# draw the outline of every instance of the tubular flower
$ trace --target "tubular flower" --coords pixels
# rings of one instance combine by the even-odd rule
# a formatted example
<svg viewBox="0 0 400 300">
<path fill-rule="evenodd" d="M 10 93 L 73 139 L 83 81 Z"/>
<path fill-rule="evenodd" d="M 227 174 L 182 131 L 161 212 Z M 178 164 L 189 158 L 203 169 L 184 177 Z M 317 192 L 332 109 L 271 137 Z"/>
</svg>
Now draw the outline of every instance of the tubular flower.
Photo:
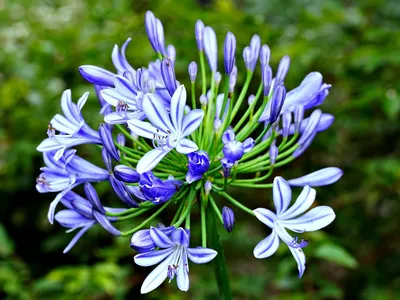
<svg viewBox="0 0 400 300">
<path fill-rule="evenodd" d="M 276 213 L 266 208 L 258 208 L 254 210 L 255 216 L 263 223 L 272 229 L 272 233 L 259 243 L 254 250 L 254 254 L 256 258 L 265 258 L 274 254 L 278 248 L 280 240 L 287 244 L 298 265 L 299 277 L 304 274 L 306 258 L 302 249 L 309 243 L 302 239 L 298 244 L 298 237 L 293 238 L 286 230 L 286 228 L 295 232 L 300 233 L 310 231 L 315 231 L 327 226 L 335 219 L 335 214 L 331 208 L 327 206 L 317 206 L 304 214 L 304 212 L 310 208 L 315 199 L 316 191 L 308 186 L 305 186 L 303 190 L 293 205 L 289 208 L 291 200 L 291 190 L 289 184 L 281 177 L 274 178 L 273 193 L 273 197 Z"/>
<path fill-rule="evenodd" d="M 142 284 L 141 291 L 142 294 L 148 293 L 158 287 L 167 277 L 172 281 L 176 275 L 178 288 L 183 291 L 189 290 L 189 272 L 188 261 L 198 264 L 206 263 L 212 260 L 218 253 L 211 249 L 201 247 L 189 248 L 189 233 L 182 228 L 177 228 L 172 231 L 169 238 L 164 232 L 157 228 L 152 227 L 150 230 L 150 236 L 156 246 L 161 249 L 138 254 L 134 257 L 135 263 L 141 266 L 150 266 L 159 264 L 147 277 Z"/>
</svg>

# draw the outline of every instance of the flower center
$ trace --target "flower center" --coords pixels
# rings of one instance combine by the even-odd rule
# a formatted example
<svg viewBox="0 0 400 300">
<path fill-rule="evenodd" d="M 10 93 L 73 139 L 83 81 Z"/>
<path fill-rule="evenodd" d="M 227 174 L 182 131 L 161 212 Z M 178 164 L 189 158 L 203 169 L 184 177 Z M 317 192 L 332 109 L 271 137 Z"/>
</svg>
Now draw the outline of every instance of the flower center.
<svg viewBox="0 0 400 300">
<path fill-rule="evenodd" d="M 153 143 L 153 147 L 156 148 L 163 149 L 164 147 L 169 148 L 175 148 L 178 144 L 181 139 L 181 138 L 180 134 L 172 133 L 171 131 L 167 130 L 167 134 L 166 135 L 162 134 L 157 128 L 157 133 L 155 134 L 154 135 L 152 143 Z"/>
<path fill-rule="evenodd" d="M 119 115 L 123 116 L 123 115 L 125 116 L 126 115 L 126 111 L 129 109 L 129 105 L 125 102 L 121 100 L 119 101 L 118 102 L 116 107 L 116 111 Z"/>
<path fill-rule="evenodd" d="M 180 265 L 182 258 L 184 247 L 183 245 L 176 245 L 175 248 L 172 261 L 172 264 L 168 266 L 168 273 L 169 281 L 170 283 L 172 279 L 173 281 L 174 276 L 177 275 L 179 265 Z M 187 263 L 185 267 L 187 268 Z"/>
</svg>

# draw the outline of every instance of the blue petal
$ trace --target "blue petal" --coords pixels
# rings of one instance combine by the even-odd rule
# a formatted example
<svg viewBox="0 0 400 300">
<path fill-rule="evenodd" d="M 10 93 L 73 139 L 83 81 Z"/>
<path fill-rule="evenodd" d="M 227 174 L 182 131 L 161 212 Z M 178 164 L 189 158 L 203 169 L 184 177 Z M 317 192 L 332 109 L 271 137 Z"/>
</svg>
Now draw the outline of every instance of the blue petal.
<svg viewBox="0 0 400 300">
<path fill-rule="evenodd" d="M 222 136 L 222 140 L 224 144 L 228 143 L 230 141 L 234 141 L 235 139 L 235 133 L 231 130 L 229 129 L 225 131 Z"/>
<path fill-rule="evenodd" d="M 215 32 L 211 27 L 207 26 L 204 30 L 204 41 L 203 43 L 204 47 L 204 51 L 207 57 L 210 68 L 212 72 L 215 72 L 217 69 L 218 50 L 217 45 L 217 41 Z"/>
<path fill-rule="evenodd" d="M 136 111 L 132 112 L 127 112 L 123 114 L 120 114 L 116 112 L 112 112 L 104 116 L 104 121 L 109 124 L 123 124 L 127 123 L 128 120 L 134 119 L 138 120 L 142 120 L 146 117 L 145 116 L 144 112 L 140 111 Z"/>
<path fill-rule="evenodd" d="M 137 94 L 137 90 L 136 90 L 131 82 L 124 77 L 120 75 L 116 75 L 114 79 L 114 83 L 116 90 L 124 96 L 131 99 L 131 98 L 134 99 Z"/>
<path fill-rule="evenodd" d="M 266 225 L 272 229 L 274 229 L 275 225 L 274 224 L 276 217 L 275 213 L 274 213 L 268 209 L 262 208 L 258 208 L 252 211 L 254 212 L 254 213 L 258 220 L 259 220 Z"/>
<path fill-rule="evenodd" d="M 86 231 L 92 227 L 95 223 L 93 220 L 91 223 L 81 229 L 74 237 L 63 251 L 64 254 L 68 252 L 77 242 L 83 235 Z"/>
<path fill-rule="evenodd" d="M 112 87 L 113 85 L 113 78 L 116 75 L 102 68 L 97 67 L 97 66 L 88 65 L 84 65 L 79 67 L 79 71 L 82 77 L 90 83 L 104 86 L 108 86 Z"/>
<path fill-rule="evenodd" d="M 127 109 L 132 110 L 136 108 L 136 101 L 130 97 L 127 97 L 123 95 L 117 90 L 113 88 L 108 88 L 107 89 L 103 89 L 100 93 L 104 100 L 111 105 L 115 107 L 117 106 L 120 101 L 122 101 L 126 103 L 129 107 Z"/>
<path fill-rule="evenodd" d="M 190 246 L 189 245 L 189 239 L 188 235 L 183 228 L 176 228 L 171 234 L 171 239 L 173 243 L 182 245 L 186 247 Z"/>
<path fill-rule="evenodd" d="M 142 253 L 137 254 L 134 258 L 135 263 L 140 266 L 151 266 L 159 263 L 173 253 L 174 249 L 175 248 L 171 247 L 166 249 L 160 250 L 153 250 L 148 252 Z"/>
<path fill-rule="evenodd" d="M 284 226 L 291 230 L 300 232 L 303 231 L 315 231 L 327 226 L 335 219 L 335 214 L 332 208 L 327 206 L 319 206 L 314 208 L 305 214 L 295 219 L 287 220 L 283 220 L 281 221 Z"/>
<path fill-rule="evenodd" d="M 199 109 L 194 109 L 191 111 L 184 117 L 181 132 L 182 132 L 182 136 L 185 137 L 189 135 L 197 129 L 200 125 L 203 119 L 204 115 L 204 111 Z"/>
<path fill-rule="evenodd" d="M 104 229 L 110 233 L 115 236 L 120 236 L 121 234 L 121 232 L 114 227 L 110 222 L 105 215 L 102 214 L 95 210 L 93 210 L 93 215 L 94 217 Z"/>
<path fill-rule="evenodd" d="M 198 264 L 202 264 L 210 262 L 211 260 L 215 258 L 218 253 L 215 250 L 207 248 L 201 247 L 198 247 L 194 248 L 188 248 L 187 250 L 188 258 L 194 263 Z"/>
<path fill-rule="evenodd" d="M 259 259 L 266 258 L 274 254 L 277 250 L 279 246 L 279 238 L 275 231 L 273 230 L 271 234 L 257 244 L 253 252 L 254 256 Z"/>
<path fill-rule="evenodd" d="M 144 97 L 142 105 L 143 105 L 143 109 L 149 121 L 156 127 L 166 132 L 170 131 L 171 132 L 175 132 L 175 129 L 171 123 L 169 115 L 161 101 L 156 95 L 152 94 L 146 94 Z"/>
<path fill-rule="evenodd" d="M 290 250 L 298 265 L 299 277 L 300 278 L 302 277 L 306 268 L 305 264 L 306 262 L 306 258 L 302 248 L 294 248 L 289 246 L 289 250 Z"/>
<path fill-rule="evenodd" d="M 53 224 L 54 220 L 54 216 L 55 210 L 57 205 L 65 194 L 75 187 L 78 184 L 73 184 L 75 185 L 71 185 L 68 189 L 66 189 L 59 193 L 56 197 L 50 204 L 47 216 L 50 223 Z"/>
<path fill-rule="evenodd" d="M 73 228 L 86 226 L 93 223 L 93 220 L 86 217 L 76 211 L 72 209 L 65 209 L 60 211 L 55 214 L 55 220 L 62 226 L 68 228 Z"/>
<path fill-rule="evenodd" d="M 164 282 L 168 275 L 168 266 L 173 263 L 173 255 L 170 255 L 151 272 L 146 278 L 143 283 L 141 287 L 141 293 L 144 294 L 150 292 L 155 289 L 159 286 Z"/>
<path fill-rule="evenodd" d="M 184 111 L 186 103 L 186 98 L 187 98 L 185 86 L 181 85 L 176 90 L 172 96 L 171 101 L 171 108 L 170 110 L 172 123 L 176 130 L 180 132 L 181 132 L 182 128 L 182 124 L 184 116 Z"/>
<path fill-rule="evenodd" d="M 293 218 L 305 212 L 313 203 L 315 199 L 316 193 L 316 191 L 308 186 L 305 186 L 293 205 L 286 211 L 278 217 L 282 220 L 288 220 Z"/>
<path fill-rule="evenodd" d="M 273 187 L 273 197 L 274 203 L 278 217 L 281 213 L 285 212 L 291 201 L 292 193 L 291 194 L 291 189 L 286 180 L 279 176 L 278 176 L 274 178 Z"/>
<path fill-rule="evenodd" d="M 188 139 L 185 138 L 181 140 L 180 141 L 176 147 L 177 152 L 184 154 L 188 154 L 198 150 L 198 147 L 196 143 Z"/>
<path fill-rule="evenodd" d="M 171 240 L 164 232 L 159 229 L 155 227 L 151 227 L 150 230 L 150 236 L 157 247 L 164 248 L 168 248 L 174 245 L 174 244 Z"/>
<path fill-rule="evenodd" d="M 169 149 L 154 149 L 146 153 L 139 161 L 137 165 L 136 169 L 139 174 L 142 174 L 151 170 L 157 166 L 157 165 L 162 159 L 165 156 L 173 149 L 171 148 L 167 148 Z"/>
<path fill-rule="evenodd" d="M 307 185 L 315 187 L 328 185 L 336 182 L 342 177 L 343 173 L 341 169 L 334 167 L 329 167 L 314 172 L 298 178 L 288 180 L 289 186 L 303 186 Z"/>
<path fill-rule="evenodd" d="M 186 249 L 184 248 L 182 251 L 181 261 L 178 267 L 177 274 L 177 284 L 178 288 L 182 291 L 188 291 L 189 287 L 188 265 L 188 263 Z"/>
<path fill-rule="evenodd" d="M 159 131 L 157 128 L 150 124 L 150 123 L 138 120 L 129 120 L 127 123 L 129 128 L 134 134 L 150 139 L 154 139 L 161 135 L 163 136 L 168 134 L 167 133 L 163 131 Z"/>
<path fill-rule="evenodd" d="M 79 126 L 81 119 L 82 119 L 76 105 L 72 102 L 71 94 L 71 90 L 69 89 L 65 91 L 64 91 L 62 95 L 61 102 L 61 107 L 65 116 L 68 120 L 70 122 L 71 122 L 77 126 Z M 88 93 L 85 93 L 84 96 L 88 97 Z"/>
</svg>

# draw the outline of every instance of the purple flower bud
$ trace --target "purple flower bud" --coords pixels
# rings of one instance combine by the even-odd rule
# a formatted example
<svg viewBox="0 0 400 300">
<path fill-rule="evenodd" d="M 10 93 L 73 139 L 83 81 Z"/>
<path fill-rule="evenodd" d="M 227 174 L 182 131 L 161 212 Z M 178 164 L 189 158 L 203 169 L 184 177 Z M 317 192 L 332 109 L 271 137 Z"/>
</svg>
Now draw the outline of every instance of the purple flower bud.
<svg viewBox="0 0 400 300">
<path fill-rule="evenodd" d="M 218 132 L 222 125 L 222 123 L 221 119 L 217 118 L 214 120 L 213 127 L 215 132 Z"/>
<path fill-rule="evenodd" d="M 244 48 L 243 53 L 243 59 L 245 63 L 247 70 L 252 71 L 254 71 L 250 68 L 252 68 L 253 60 L 251 48 L 248 46 Z"/>
<path fill-rule="evenodd" d="M 176 56 L 176 50 L 174 46 L 170 44 L 170 45 L 167 46 L 167 54 L 168 58 L 170 58 L 175 64 Z"/>
<path fill-rule="evenodd" d="M 233 210 L 231 208 L 224 206 L 222 210 L 222 214 L 223 224 L 224 228 L 229 232 L 231 232 L 233 229 L 234 222 L 235 222 Z"/>
<path fill-rule="evenodd" d="M 158 19 L 156 19 L 156 33 L 158 48 L 158 52 L 159 52 L 164 56 L 166 56 L 165 46 L 164 33 L 163 26 L 160 20 Z M 173 59 L 172 60 L 173 62 Z"/>
<path fill-rule="evenodd" d="M 79 71 L 82 77 L 90 83 L 103 86 L 114 87 L 114 77 L 116 75 L 102 68 L 97 67 L 97 66 L 88 65 L 84 65 L 79 67 Z"/>
<path fill-rule="evenodd" d="M 197 45 L 199 51 L 203 51 L 204 30 L 204 23 L 200 20 L 199 19 L 196 23 L 195 28 L 195 34 Z"/>
<path fill-rule="evenodd" d="M 102 154 L 102 159 L 106 168 L 109 171 L 107 172 L 111 172 L 112 168 L 112 161 L 111 157 L 106 149 L 103 147 L 101 152 Z"/>
<path fill-rule="evenodd" d="M 118 165 L 114 167 L 114 172 L 115 178 L 121 181 L 128 183 L 134 183 L 139 182 L 140 178 L 140 174 L 135 170 L 127 166 L 123 165 Z"/>
<path fill-rule="evenodd" d="M 205 195 L 207 196 L 209 195 L 212 188 L 212 183 L 208 180 L 207 180 L 204 185 Z"/>
<path fill-rule="evenodd" d="M 298 142 L 301 145 L 305 143 L 311 136 L 316 134 L 316 130 L 322 113 L 321 110 L 317 109 L 318 110 L 313 111 L 309 118 L 309 122 L 308 122 L 307 126 L 304 131 Z"/>
<path fill-rule="evenodd" d="M 275 144 L 274 142 L 270 147 L 269 152 L 270 160 L 270 164 L 273 165 L 275 164 L 277 156 L 278 156 L 278 148 Z"/>
<path fill-rule="evenodd" d="M 289 110 L 285 110 L 282 117 L 282 136 L 285 138 L 287 138 L 289 134 L 289 131 L 292 119 L 292 115 L 290 111 Z"/>
<path fill-rule="evenodd" d="M 251 65 L 250 70 L 251 71 L 253 72 L 257 63 L 258 58 L 260 53 L 261 41 L 261 39 L 259 35 L 255 34 L 252 38 L 250 44 L 252 61 Z"/>
<path fill-rule="evenodd" d="M 154 250 L 156 246 L 150 236 L 150 230 L 148 229 L 143 229 L 145 230 L 140 230 L 133 234 L 131 240 L 130 247 L 140 253 L 146 252 Z M 158 224 L 157 228 L 163 232 L 163 233 L 169 237 L 174 229 L 176 228 L 173 226 L 166 227 L 162 224 Z"/>
<path fill-rule="evenodd" d="M 174 69 L 174 65 L 172 61 L 168 57 L 167 59 L 163 59 L 161 63 L 161 74 L 166 87 L 168 91 L 171 96 L 173 95 L 177 88 L 176 78 Z"/>
<path fill-rule="evenodd" d="M 105 215 L 100 213 L 95 210 L 93 212 L 93 216 L 100 225 L 106 230 L 110 233 L 115 236 L 120 236 L 121 234 L 122 233 L 113 226 Z"/>
<path fill-rule="evenodd" d="M 208 171 L 210 165 L 210 161 L 208 155 L 206 151 L 201 150 L 199 151 L 193 152 L 187 155 L 188 159 L 188 172 L 186 176 L 186 182 L 191 183 L 198 180 L 202 178 L 203 174 Z"/>
<path fill-rule="evenodd" d="M 215 32 L 211 27 L 207 26 L 204 30 L 204 51 L 208 60 L 209 65 L 212 72 L 216 72 L 217 70 L 218 58 L 218 49 L 216 36 Z"/>
<path fill-rule="evenodd" d="M 125 146 L 126 140 L 125 135 L 121 133 L 120 132 L 117 136 L 117 143 L 122 146 Z"/>
<path fill-rule="evenodd" d="M 221 73 L 220 72 L 216 72 L 214 76 L 214 79 L 217 86 L 220 84 L 222 77 Z"/>
<path fill-rule="evenodd" d="M 231 71 L 230 75 L 233 75 L 237 77 L 238 71 L 238 69 L 236 65 L 234 65 L 232 69 L 232 73 Z"/>
<path fill-rule="evenodd" d="M 208 99 L 205 95 L 201 95 L 199 99 L 200 104 L 203 106 L 207 105 L 208 101 Z"/>
<path fill-rule="evenodd" d="M 183 183 L 179 180 L 162 180 L 158 178 L 151 172 L 148 172 L 141 174 L 141 178 L 139 182 L 139 186 L 142 193 L 145 198 L 155 204 L 160 204 L 165 202 L 171 199 L 174 195 L 180 188 Z"/>
<path fill-rule="evenodd" d="M 189 64 L 188 69 L 188 70 L 191 82 L 195 82 L 197 74 L 198 68 L 196 62 L 193 61 Z"/>
<path fill-rule="evenodd" d="M 304 106 L 302 105 L 297 105 L 295 108 L 294 113 L 295 131 L 298 132 L 299 132 L 300 127 L 303 120 L 304 114 Z"/>
<path fill-rule="evenodd" d="M 230 176 L 230 171 L 234 164 L 227 158 L 225 157 L 221 159 L 221 165 L 222 163 L 224 177 L 227 178 Z"/>
<path fill-rule="evenodd" d="M 342 177 L 343 173 L 341 169 L 334 167 L 329 167 L 311 173 L 301 177 L 288 180 L 288 184 L 291 186 L 297 186 L 299 187 L 308 185 L 312 187 L 323 186 L 331 184 L 336 182 Z"/>
<path fill-rule="evenodd" d="M 230 32 L 228 32 L 225 39 L 224 48 L 224 59 L 225 73 L 229 75 L 232 71 L 233 67 L 235 63 L 236 42 L 236 39 L 234 34 Z"/>
<path fill-rule="evenodd" d="M 260 63 L 262 68 L 263 68 L 267 65 L 269 65 L 270 57 L 271 54 L 270 49 L 268 46 L 269 45 L 264 45 L 261 47 L 260 58 Z"/>
<path fill-rule="evenodd" d="M 276 75 L 276 85 L 280 85 L 284 80 L 289 69 L 290 64 L 290 60 L 289 56 L 284 56 L 279 63 Z"/>
<path fill-rule="evenodd" d="M 272 78 L 272 70 L 270 66 L 269 65 L 265 65 L 262 70 L 262 74 L 263 92 L 264 96 L 268 96 L 271 88 Z"/>
<path fill-rule="evenodd" d="M 112 187 L 117 195 L 127 206 L 132 207 L 137 207 L 139 206 L 137 202 L 132 198 L 125 184 L 115 178 L 114 175 L 110 175 L 110 180 L 109 178 Z"/>
<path fill-rule="evenodd" d="M 272 124 L 276 122 L 280 114 L 286 95 L 286 90 L 284 86 L 283 85 L 279 85 L 275 90 L 272 99 L 271 103 L 270 114 L 269 123 Z"/>
<path fill-rule="evenodd" d="M 234 92 L 234 89 L 236 84 L 237 76 L 233 74 L 231 74 L 229 78 L 229 92 L 232 93 Z"/>
<path fill-rule="evenodd" d="M 115 146 L 110 128 L 106 126 L 106 125 L 102 123 L 99 127 L 99 133 L 103 146 L 114 160 L 119 161 L 120 157 L 118 152 Z"/>
<path fill-rule="evenodd" d="M 253 94 L 249 96 L 248 99 L 248 105 L 251 106 L 254 101 L 255 97 Z"/>
<path fill-rule="evenodd" d="M 88 200 L 89 200 L 92 206 L 99 212 L 103 214 L 106 214 L 106 212 L 104 208 L 101 203 L 97 193 L 94 187 L 88 182 L 86 182 L 84 186 L 84 190 Z"/>
</svg>

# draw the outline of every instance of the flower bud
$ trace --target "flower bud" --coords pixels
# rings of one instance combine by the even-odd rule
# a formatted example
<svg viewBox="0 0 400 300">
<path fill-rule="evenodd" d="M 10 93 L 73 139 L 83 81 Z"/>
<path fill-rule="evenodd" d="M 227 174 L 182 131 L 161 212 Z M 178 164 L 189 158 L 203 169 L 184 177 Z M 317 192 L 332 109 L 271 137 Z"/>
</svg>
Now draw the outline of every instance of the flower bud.
<svg viewBox="0 0 400 300">
<path fill-rule="evenodd" d="M 220 84 L 222 77 L 221 73 L 220 72 L 216 72 L 214 76 L 214 79 L 217 86 Z"/>
<path fill-rule="evenodd" d="M 289 110 L 285 110 L 282 117 L 282 134 L 283 138 L 287 138 L 289 134 L 290 124 L 291 126 L 292 115 L 290 111 Z"/>
<path fill-rule="evenodd" d="M 278 147 L 274 144 L 276 143 L 272 143 L 272 145 L 270 147 L 269 151 L 270 161 L 270 165 L 274 165 L 276 161 L 276 159 L 278 155 Z"/>
<path fill-rule="evenodd" d="M 189 65 L 188 70 L 191 82 L 195 82 L 197 74 L 198 68 L 196 62 L 192 61 Z"/>
<path fill-rule="evenodd" d="M 255 34 L 252 38 L 250 43 L 252 62 L 249 70 L 253 72 L 256 66 L 257 62 L 260 52 L 261 43 L 261 39 L 259 35 Z"/>
<path fill-rule="evenodd" d="M 269 45 L 264 45 L 261 47 L 260 58 L 260 63 L 262 68 L 263 68 L 268 65 L 269 65 L 270 57 L 271 54 L 270 49 L 268 46 Z"/>
<path fill-rule="evenodd" d="M 199 99 L 200 102 L 202 106 L 203 106 L 207 105 L 208 101 L 208 99 L 205 95 L 201 95 Z"/>
<path fill-rule="evenodd" d="M 113 138 L 112 136 L 111 129 L 104 124 L 102 122 L 99 127 L 99 133 L 103 146 L 114 160 L 119 161 L 120 157 L 118 152 L 114 144 Z"/>
<path fill-rule="evenodd" d="M 225 178 L 228 178 L 230 175 L 230 171 L 234 164 L 226 157 L 222 158 L 220 162 L 221 162 L 223 169 L 223 173 Z"/>
<path fill-rule="evenodd" d="M 304 114 L 304 106 L 302 105 L 297 105 L 295 108 L 294 113 L 295 131 L 298 132 L 299 132 L 300 128 L 301 125 L 303 120 Z"/>
<path fill-rule="evenodd" d="M 234 89 L 236 84 L 237 76 L 233 74 L 231 74 L 229 78 L 229 92 L 232 93 L 234 92 Z"/>
<path fill-rule="evenodd" d="M 209 65 L 212 72 L 216 72 L 217 70 L 218 58 L 218 49 L 216 36 L 215 32 L 211 27 L 207 26 L 204 30 L 204 51 L 208 60 Z"/>
<path fill-rule="evenodd" d="M 125 185 L 125 184 L 115 178 L 116 177 L 112 174 L 109 179 L 110 182 L 112 187 L 117 195 L 127 206 L 132 207 L 137 207 L 139 206 L 137 202 L 132 198 Z"/>
<path fill-rule="evenodd" d="M 224 228 L 229 232 L 231 232 L 233 229 L 234 222 L 235 222 L 233 210 L 228 207 L 224 206 L 222 210 L 222 214 L 223 224 Z"/>
<path fill-rule="evenodd" d="M 255 97 L 253 94 L 249 96 L 248 99 L 248 105 L 251 106 L 254 101 Z"/>
<path fill-rule="evenodd" d="M 121 181 L 128 183 L 135 183 L 139 182 L 140 178 L 140 174 L 135 170 L 127 166 L 123 165 L 118 165 L 114 167 L 114 174 L 115 178 Z"/>
<path fill-rule="evenodd" d="M 186 176 L 186 182 L 191 183 L 198 180 L 202 178 L 203 174 L 208 171 L 210 164 L 209 156 L 208 155 L 206 151 L 201 150 L 199 151 L 193 152 L 187 155 L 188 159 L 188 172 Z"/>
<path fill-rule="evenodd" d="M 110 173 L 112 169 L 112 161 L 111 157 L 105 148 L 103 147 L 101 151 L 102 157 L 102 159 L 106 168 Z"/>
<path fill-rule="evenodd" d="M 168 58 L 170 58 L 171 59 L 173 63 L 175 63 L 176 57 L 176 50 L 174 46 L 170 44 L 170 45 L 167 46 L 167 54 Z"/>
<path fill-rule="evenodd" d="M 303 133 L 298 142 L 301 145 L 305 143 L 310 137 L 310 136 L 315 135 L 317 127 L 321 117 L 322 112 L 320 112 L 322 111 L 318 109 L 314 111 L 313 111 L 309 118 L 309 121 Z"/>
<path fill-rule="evenodd" d="M 86 182 L 84 186 L 84 190 L 87 198 L 93 207 L 99 212 L 103 214 L 106 214 L 106 212 L 104 208 L 101 203 L 97 193 L 94 187 L 88 182 Z"/>
<path fill-rule="evenodd" d="M 117 143 L 122 146 L 125 146 L 126 140 L 125 135 L 121 133 L 120 132 L 117 136 Z"/>
<path fill-rule="evenodd" d="M 265 97 L 268 96 L 271 88 L 272 80 L 272 70 L 270 66 L 269 65 L 265 65 L 262 70 L 262 77 L 263 89 L 263 93 Z"/>
<path fill-rule="evenodd" d="M 276 85 L 278 85 L 282 84 L 286 76 L 289 69 L 290 64 L 290 60 L 289 56 L 284 56 L 279 63 L 276 75 Z"/>
<path fill-rule="evenodd" d="M 167 58 L 168 59 L 163 59 L 161 63 L 161 74 L 166 87 L 170 95 L 172 96 L 177 88 L 176 78 L 175 76 L 174 65 L 171 59 Z"/>
<path fill-rule="evenodd" d="M 224 59 L 225 73 L 229 75 L 232 71 L 233 67 L 235 63 L 236 42 L 236 39 L 234 34 L 230 32 L 228 32 L 225 39 L 224 48 Z"/>
<path fill-rule="evenodd" d="M 213 123 L 214 131 L 217 132 L 218 132 L 222 125 L 222 123 L 221 119 L 217 118 L 216 118 Z"/>
<path fill-rule="evenodd" d="M 247 70 L 251 71 L 253 60 L 251 49 L 248 45 L 247 47 L 244 48 L 243 53 L 243 59 L 245 63 Z"/>
<path fill-rule="evenodd" d="M 212 188 L 212 183 L 208 180 L 207 180 L 204 185 L 205 195 L 207 196 L 209 195 Z"/>
<path fill-rule="evenodd" d="M 199 51 L 203 51 L 204 30 L 204 23 L 200 20 L 199 19 L 196 23 L 195 28 L 195 34 L 197 45 Z"/>
<path fill-rule="evenodd" d="M 286 90 L 284 86 L 283 85 L 279 85 L 275 90 L 272 99 L 271 103 L 270 114 L 269 123 L 272 124 L 276 122 L 280 114 L 286 95 Z"/>
</svg>

